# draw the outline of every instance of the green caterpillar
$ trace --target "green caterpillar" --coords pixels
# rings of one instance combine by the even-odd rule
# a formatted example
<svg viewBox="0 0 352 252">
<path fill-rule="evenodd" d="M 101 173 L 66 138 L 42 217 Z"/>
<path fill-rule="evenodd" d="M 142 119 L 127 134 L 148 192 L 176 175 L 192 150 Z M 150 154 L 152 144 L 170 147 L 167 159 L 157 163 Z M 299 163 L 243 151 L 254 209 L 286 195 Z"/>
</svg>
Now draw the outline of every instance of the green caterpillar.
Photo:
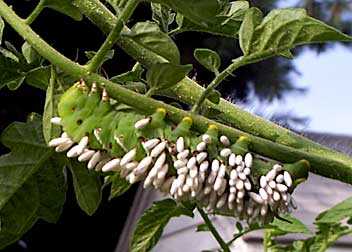
<svg viewBox="0 0 352 252">
<path fill-rule="evenodd" d="M 77 158 L 81 162 L 87 162 L 87 168 L 105 172 L 118 172 L 131 183 L 144 180 L 144 188 L 153 187 L 169 195 L 178 201 L 190 200 L 195 201 L 204 206 L 210 212 L 227 212 L 249 223 L 257 222 L 264 223 L 271 221 L 274 216 L 282 212 L 290 211 L 295 205 L 290 193 L 293 189 L 292 175 L 279 164 L 273 165 L 269 172 L 258 179 L 252 176 L 252 168 L 255 161 L 253 155 L 248 150 L 248 140 L 245 136 L 233 141 L 224 135 L 220 136 L 216 125 L 210 125 L 204 134 L 192 130 L 192 120 L 189 116 L 182 119 L 177 125 L 167 119 L 167 111 L 161 107 L 154 114 L 147 116 L 138 113 L 131 108 L 110 99 L 105 89 L 100 89 L 93 83 L 90 91 L 83 80 L 74 85 L 63 94 L 58 105 L 58 111 L 59 117 L 52 118 L 52 123 L 62 125 L 63 132 L 61 136 L 50 141 L 49 146 L 54 147 L 57 152 L 67 151 L 66 155 L 70 158 Z M 298 162 L 295 166 L 307 166 L 307 162 Z"/>
</svg>

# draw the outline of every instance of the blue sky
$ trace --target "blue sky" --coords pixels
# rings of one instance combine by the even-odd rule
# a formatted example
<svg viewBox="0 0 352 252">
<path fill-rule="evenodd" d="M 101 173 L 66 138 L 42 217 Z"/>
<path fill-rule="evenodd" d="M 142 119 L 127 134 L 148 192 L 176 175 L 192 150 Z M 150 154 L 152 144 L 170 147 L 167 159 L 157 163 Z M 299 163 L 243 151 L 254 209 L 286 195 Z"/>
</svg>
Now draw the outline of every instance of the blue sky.
<svg viewBox="0 0 352 252">
<path fill-rule="evenodd" d="M 318 55 L 311 50 L 307 50 L 293 61 L 301 75 L 292 77 L 297 86 L 304 87 L 308 89 L 307 93 L 303 96 L 289 96 L 284 105 L 285 107 L 294 111 L 299 115 L 310 117 L 310 122 L 308 126 L 309 130 L 347 134 L 352 135 L 352 50 L 346 48 L 340 45 L 336 45 L 324 53 Z"/>
<path fill-rule="evenodd" d="M 258 101 L 254 101 L 249 110 L 256 110 L 261 107 L 265 107 L 264 114 L 269 117 L 275 112 L 292 112 L 299 116 L 307 117 L 310 119 L 304 130 L 341 134 L 352 135 L 352 50 L 342 46 L 343 45 L 336 44 L 323 53 L 319 54 L 311 50 L 307 49 L 294 59 L 294 63 L 300 75 L 292 74 L 292 80 L 296 86 L 306 88 L 307 92 L 303 95 L 288 95 L 283 102 L 276 102 L 271 105 L 259 104 Z M 280 1 L 280 7 L 293 7 L 297 2 L 297 0 Z"/>
<path fill-rule="evenodd" d="M 261 103 L 254 101 L 250 106 L 249 110 L 261 110 L 268 119 L 274 112 L 292 112 L 296 115 L 309 118 L 309 121 L 304 130 L 352 135 L 352 50 L 337 44 L 332 47 L 323 53 L 318 54 L 314 51 L 307 49 L 293 60 L 299 74 L 292 74 L 292 80 L 297 87 L 303 87 L 307 89 L 306 94 L 295 94 L 287 95 L 283 101 L 275 102 L 270 105 Z"/>
</svg>

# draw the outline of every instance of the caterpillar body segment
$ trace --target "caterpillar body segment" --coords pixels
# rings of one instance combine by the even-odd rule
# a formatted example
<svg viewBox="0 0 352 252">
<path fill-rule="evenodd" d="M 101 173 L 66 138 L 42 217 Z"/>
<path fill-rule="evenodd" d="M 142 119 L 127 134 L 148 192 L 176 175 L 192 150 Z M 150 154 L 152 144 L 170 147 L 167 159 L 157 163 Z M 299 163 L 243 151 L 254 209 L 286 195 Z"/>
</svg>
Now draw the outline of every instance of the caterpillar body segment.
<svg viewBox="0 0 352 252">
<path fill-rule="evenodd" d="M 249 138 L 243 137 L 233 140 L 219 133 L 217 126 L 209 124 L 208 131 L 201 133 L 192 130 L 192 121 L 191 117 L 185 117 L 177 125 L 167 120 L 167 111 L 161 107 L 154 114 L 145 116 L 116 101 L 111 102 L 106 91 L 93 84 L 90 91 L 82 81 L 74 85 L 63 94 L 58 105 L 59 118 L 54 118 L 52 122 L 61 124 L 64 132 L 60 137 L 49 142 L 49 146 L 55 147 L 56 151 L 66 151 L 68 157 L 76 158 L 81 162 L 86 162 L 88 169 L 105 172 L 119 172 L 121 176 L 131 183 L 142 181 L 144 188 L 152 187 L 161 191 L 178 201 L 195 201 L 211 212 L 231 214 L 248 223 L 265 223 L 272 220 L 273 216 L 289 211 L 295 206 L 291 193 L 295 185 L 295 180 L 289 171 L 296 169 L 294 163 L 288 171 L 278 164 L 274 165 L 260 177 L 253 175 L 252 168 L 259 163 L 249 151 Z M 301 161 L 299 170 L 304 168 Z"/>
</svg>

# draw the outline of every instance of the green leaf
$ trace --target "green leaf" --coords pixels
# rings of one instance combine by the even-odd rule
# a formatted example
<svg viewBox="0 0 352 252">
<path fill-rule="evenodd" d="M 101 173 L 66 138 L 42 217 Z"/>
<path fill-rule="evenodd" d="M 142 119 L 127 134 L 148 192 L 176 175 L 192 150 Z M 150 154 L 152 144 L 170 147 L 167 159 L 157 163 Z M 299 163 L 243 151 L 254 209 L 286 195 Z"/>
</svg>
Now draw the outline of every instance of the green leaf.
<svg viewBox="0 0 352 252">
<path fill-rule="evenodd" d="M 180 81 L 191 71 L 192 67 L 192 65 L 177 65 L 169 63 L 158 63 L 156 64 L 155 64 L 148 70 L 146 78 L 147 78 L 147 82 L 152 89 L 157 90 L 161 90 L 173 87 L 174 86 Z"/>
<path fill-rule="evenodd" d="M 21 86 L 25 79 L 25 76 L 21 76 L 19 77 L 8 82 L 7 83 L 7 87 L 8 85 L 9 90 L 13 91 L 18 89 Z"/>
<path fill-rule="evenodd" d="M 47 147 L 43 139 L 41 125 L 36 121 L 34 122 L 23 123 L 17 122 L 13 123 L 5 129 L 1 136 L 2 143 L 11 150 L 11 153 L 0 157 L 0 210 L 12 196 L 22 187 L 25 182 L 45 164 L 53 153 L 53 151 Z"/>
<path fill-rule="evenodd" d="M 197 24 L 202 24 L 206 20 L 213 18 L 221 12 L 221 7 L 220 3 L 216 0 L 191 0 L 193 1 L 185 0 L 180 0 L 176 1 L 172 0 L 153 0 L 151 1 L 163 4 L 176 11 L 179 12 L 193 22 Z"/>
<path fill-rule="evenodd" d="M 16 56 L 16 59 L 15 60 L 21 63 L 25 62 L 25 58 L 23 56 L 16 48 L 13 44 L 8 41 L 5 41 L 4 43 L 7 50 L 11 52 L 12 54 Z M 4 55 L 6 56 L 5 53 Z"/>
<path fill-rule="evenodd" d="M 81 209 L 89 215 L 93 215 L 99 206 L 102 197 L 101 190 L 101 182 L 99 176 L 95 171 L 91 171 L 86 168 L 86 164 L 76 161 L 72 160 L 68 160 L 67 164 L 72 174 L 74 188 L 76 196 L 77 202 Z"/>
<path fill-rule="evenodd" d="M 241 49 L 245 54 L 249 53 L 250 48 L 255 29 L 261 22 L 263 17 L 263 15 L 261 11 L 257 8 L 253 7 L 248 10 L 245 14 L 242 24 L 239 31 L 239 35 L 240 41 L 239 39 Z"/>
<path fill-rule="evenodd" d="M 338 204 L 331 208 L 319 214 L 316 219 L 316 223 L 320 224 L 321 223 L 338 223 L 347 218 L 352 217 L 352 197 L 351 197 L 347 199 Z"/>
<path fill-rule="evenodd" d="M 3 207 L 0 212 L 1 227 L 0 236 L 0 249 L 14 242 L 22 237 L 24 233 L 28 231 L 37 220 L 39 218 L 52 223 L 56 222 L 61 214 L 65 200 L 66 190 L 66 180 L 63 171 L 63 164 L 59 165 L 54 159 L 50 159 L 43 168 L 24 183 L 22 187 L 18 189 L 14 195 Z"/>
<path fill-rule="evenodd" d="M 0 240 L 0 249 L 19 239 L 35 222 L 39 217 L 50 222 L 55 222 L 60 216 L 65 199 L 66 187 L 65 177 L 63 173 L 63 164 L 58 164 L 52 157 L 53 151 L 47 147 L 42 136 L 41 121 L 40 117 L 33 115 L 27 123 L 14 123 L 5 129 L 1 137 L 2 143 L 7 147 L 11 149 L 11 153 L 4 155 L 0 157 L 0 219 L 1 223 Z"/>
<path fill-rule="evenodd" d="M 23 69 L 23 65 L 18 62 L 18 58 L 15 55 L 8 51 L 4 49 L 0 49 L 0 73 L 1 71 L 0 80 L 0 89 L 9 84 L 10 84 L 12 88 L 16 87 L 18 82 L 20 82 L 25 75 L 25 70 Z"/>
<path fill-rule="evenodd" d="M 197 232 L 205 232 L 210 231 L 209 227 L 204 223 L 199 225 L 198 224 L 196 231 Z"/>
<path fill-rule="evenodd" d="M 72 0 L 48 0 L 44 3 L 46 3 L 46 7 L 50 8 L 62 13 L 63 14 L 68 16 L 77 21 L 83 20 L 82 19 L 83 17 L 79 9 L 72 4 Z"/>
<path fill-rule="evenodd" d="M 61 96 L 64 91 L 57 79 L 56 73 L 54 67 L 52 66 L 51 74 L 52 74 L 46 93 L 46 98 L 44 107 L 43 118 L 42 125 L 43 123 L 43 132 L 44 138 L 47 144 L 51 139 L 52 139 L 59 136 L 59 135 L 61 131 L 60 126 L 54 125 L 51 122 L 51 118 L 52 118 L 58 115 L 57 108 L 59 101 L 60 96 Z"/>
<path fill-rule="evenodd" d="M 216 52 L 209 49 L 197 48 L 194 52 L 194 56 L 200 64 L 201 64 L 210 71 L 214 73 L 218 73 L 219 68 L 221 64 L 221 59 L 219 55 Z"/>
<path fill-rule="evenodd" d="M 157 23 L 158 23 L 161 30 L 166 33 L 168 32 L 168 28 L 170 24 L 174 21 L 175 17 L 176 14 L 171 12 L 172 11 L 168 8 L 160 4 L 155 3 L 151 3 L 152 15 L 152 19 Z"/>
<path fill-rule="evenodd" d="M 37 212 L 39 208 L 39 193 L 36 181 L 34 180 L 29 180 L 22 184 L 22 185 L 8 201 L 2 207 L 0 214 L 1 227 L 0 236 L 0 249 L 1 249 L 21 238 L 24 233 L 28 231 L 37 220 Z"/>
<path fill-rule="evenodd" d="M 222 10 L 222 11 L 212 18 L 206 19 L 199 23 L 193 22 L 185 16 L 180 13 L 177 14 L 176 20 L 179 26 L 178 28 L 178 32 L 190 31 L 194 31 L 205 32 L 217 35 L 229 37 L 233 38 L 237 37 L 238 32 L 240 28 L 244 14 L 249 7 L 249 3 L 246 1 L 234 1 L 227 4 Z"/>
<path fill-rule="evenodd" d="M 167 34 L 162 32 L 157 24 L 152 22 L 139 22 L 134 25 L 129 33 L 122 34 L 134 40 L 138 44 L 143 47 L 163 57 L 172 63 L 176 64 L 180 64 L 180 55 L 178 49 L 176 45 L 173 41 Z"/>
<path fill-rule="evenodd" d="M 273 246 L 269 247 L 268 251 L 273 252 L 299 252 L 304 251 L 311 252 L 319 252 L 326 251 L 331 246 L 340 238 L 345 235 L 348 235 L 352 233 L 352 229 L 348 228 L 347 226 L 343 226 L 339 224 L 328 224 L 318 224 L 318 230 L 315 235 L 307 239 L 303 240 L 298 240 L 289 245 L 277 245 L 276 242 L 273 242 Z"/>
<path fill-rule="evenodd" d="M 26 41 L 22 46 L 21 51 L 22 49 L 22 53 L 28 64 L 39 63 L 41 58 L 39 54 L 32 48 L 30 44 Z"/>
<path fill-rule="evenodd" d="M 0 46 L 2 43 L 3 32 L 5 27 L 5 23 L 1 17 L 0 18 Z"/>
<path fill-rule="evenodd" d="M 108 182 L 111 182 L 111 189 L 109 199 L 110 200 L 119 196 L 125 193 L 132 185 L 123 178 L 121 177 L 119 173 L 115 173 L 114 175 L 109 176 L 109 178 Z"/>
<path fill-rule="evenodd" d="M 142 216 L 138 222 L 133 235 L 130 251 L 133 252 L 143 252 L 150 251 L 155 245 L 159 239 L 162 233 L 164 228 L 169 221 L 173 217 L 177 217 L 183 215 L 193 217 L 193 212 L 179 205 L 171 199 L 167 199 L 161 201 L 155 202 Z"/>
<path fill-rule="evenodd" d="M 46 90 L 48 86 L 50 77 L 50 66 L 45 66 L 34 68 L 26 73 L 26 80 L 25 78 L 26 83 L 32 86 L 42 89 Z"/>
<path fill-rule="evenodd" d="M 136 64 L 136 65 L 132 70 L 110 78 L 111 81 L 118 83 L 126 84 L 129 82 L 137 82 L 141 81 L 142 75 L 144 71 L 143 67 L 139 64 Z"/>
<path fill-rule="evenodd" d="M 56 223 L 61 215 L 66 198 L 67 185 L 66 176 L 64 168 L 65 164 L 63 159 L 56 156 L 55 158 L 51 158 L 40 171 L 36 174 L 37 184 L 38 188 L 40 197 L 40 206 L 37 214 L 39 218 L 43 219 L 48 222 L 52 223 Z"/>
<path fill-rule="evenodd" d="M 270 12 L 259 24 L 260 16 L 259 10 L 253 9 L 246 15 L 245 22 L 242 23 L 240 37 L 242 51 L 246 56 L 251 55 L 252 59 L 258 60 L 282 54 L 287 55 L 287 51 L 299 45 L 311 43 L 316 43 L 332 41 L 352 41 L 351 37 L 344 34 L 332 27 L 327 25 L 320 21 L 313 18 L 309 17 L 304 9 L 292 8 L 286 9 L 277 9 Z"/>
<path fill-rule="evenodd" d="M 22 47 L 23 55 L 17 51 L 15 47 L 11 43 L 5 42 L 6 46 L 9 49 L 0 48 L 0 72 L 2 73 L 0 76 L 0 89 L 7 85 L 10 90 L 16 90 L 26 79 L 29 84 L 42 89 L 47 86 L 48 82 L 42 84 L 46 79 L 44 75 L 44 71 L 45 67 L 41 67 L 40 65 L 42 62 L 41 58 L 26 42 Z M 31 80 L 36 79 L 33 81 Z"/>
<path fill-rule="evenodd" d="M 275 217 L 272 223 L 268 224 L 267 228 L 271 228 L 273 236 L 283 235 L 291 233 L 297 233 L 310 234 L 310 232 L 308 228 L 299 220 L 295 218 L 288 214 L 281 216 L 280 217 L 286 220 L 277 219 L 279 218 Z"/>
</svg>

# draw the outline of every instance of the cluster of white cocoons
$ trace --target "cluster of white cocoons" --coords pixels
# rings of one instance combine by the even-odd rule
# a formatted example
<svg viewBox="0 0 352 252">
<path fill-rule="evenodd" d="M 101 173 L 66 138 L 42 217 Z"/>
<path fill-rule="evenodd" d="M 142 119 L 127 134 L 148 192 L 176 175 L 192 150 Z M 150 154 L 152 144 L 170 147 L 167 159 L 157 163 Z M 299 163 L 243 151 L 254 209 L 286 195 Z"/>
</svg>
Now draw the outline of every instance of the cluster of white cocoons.
<svg viewBox="0 0 352 252">
<path fill-rule="evenodd" d="M 76 144 L 65 132 L 59 137 L 50 141 L 49 146 L 54 147 L 57 152 L 67 151 L 66 155 L 70 158 L 76 158 L 81 162 L 87 162 L 87 168 L 104 172 L 119 171 L 120 175 L 132 184 L 144 180 L 143 184 L 144 188 L 153 187 L 179 201 L 188 200 L 195 200 L 205 207 L 208 212 L 225 211 L 230 213 L 249 223 L 258 222 L 264 222 L 270 207 L 273 212 L 288 212 L 294 205 L 293 199 L 288 192 L 292 184 L 292 179 L 290 174 L 277 164 L 264 176 L 260 176 L 259 191 L 255 191 L 251 175 L 253 160 L 252 154 L 239 155 L 232 152 L 229 139 L 224 135 L 219 138 L 221 145 L 217 158 L 211 160 L 207 151 L 207 147 L 211 142 L 211 138 L 208 134 L 201 135 L 201 140 L 193 151 L 187 147 L 184 137 L 179 137 L 174 144 L 167 140 L 157 138 L 145 140 L 142 144 L 147 154 L 142 160 L 136 162 L 137 148 L 130 149 L 123 157 L 113 157 L 103 151 L 87 149 L 89 137 L 85 136 Z M 140 130 L 151 121 L 147 118 L 136 122 L 135 127 Z M 53 118 L 51 123 L 60 124 L 60 118 Z M 176 174 L 169 171 L 172 166 L 176 169 Z M 99 134 L 94 135 L 99 141 Z"/>
<path fill-rule="evenodd" d="M 229 139 L 225 136 L 220 136 L 220 141 L 223 147 L 219 152 L 219 157 L 211 160 L 208 158 L 207 147 L 211 140 L 211 137 L 204 133 L 201 142 L 196 146 L 196 151 L 192 153 L 189 149 L 185 148 L 183 137 L 178 138 L 176 144 L 177 155 L 173 165 L 177 170 L 177 175 L 170 189 L 170 195 L 177 200 L 181 200 L 189 198 L 195 198 L 205 206 L 208 211 L 212 211 L 216 209 L 227 209 L 242 212 L 244 205 L 245 195 L 253 188 L 249 177 L 251 173 L 251 169 L 253 160 L 252 154 L 248 153 L 244 156 L 234 154 L 229 147 L 230 143 Z"/>
</svg>

